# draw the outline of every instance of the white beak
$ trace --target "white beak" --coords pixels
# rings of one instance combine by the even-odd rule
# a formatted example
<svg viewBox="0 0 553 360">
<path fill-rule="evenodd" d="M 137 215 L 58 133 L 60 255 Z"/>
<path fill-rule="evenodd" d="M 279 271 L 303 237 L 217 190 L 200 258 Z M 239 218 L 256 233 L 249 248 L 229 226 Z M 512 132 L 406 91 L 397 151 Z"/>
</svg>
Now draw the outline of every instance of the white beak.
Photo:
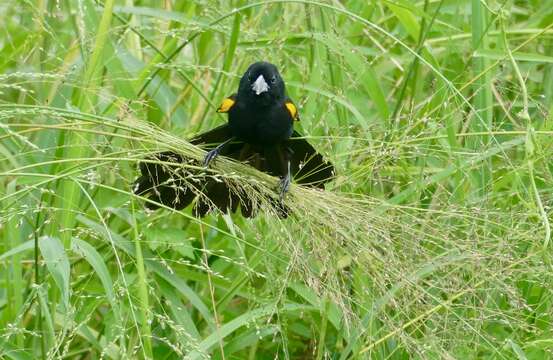
<svg viewBox="0 0 553 360">
<path fill-rule="evenodd" d="M 252 85 L 252 90 L 255 91 L 256 95 L 260 95 L 260 94 L 268 91 L 269 90 L 269 86 L 262 75 L 259 75 L 259 76 Z"/>
</svg>

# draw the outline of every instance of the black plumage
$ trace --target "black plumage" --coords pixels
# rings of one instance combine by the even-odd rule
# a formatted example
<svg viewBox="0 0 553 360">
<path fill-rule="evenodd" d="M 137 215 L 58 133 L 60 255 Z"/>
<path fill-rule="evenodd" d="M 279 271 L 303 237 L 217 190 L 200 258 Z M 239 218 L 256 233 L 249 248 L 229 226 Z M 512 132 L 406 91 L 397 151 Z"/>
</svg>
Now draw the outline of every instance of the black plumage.
<svg viewBox="0 0 553 360">
<path fill-rule="evenodd" d="M 280 200 L 272 202 L 281 216 L 286 216 L 288 211 L 283 201 L 292 177 L 295 183 L 320 188 L 333 177 L 333 166 L 328 162 L 304 139 L 293 128 L 293 122 L 298 119 L 296 107 L 286 95 L 285 84 L 275 66 L 265 62 L 258 62 L 251 65 L 241 79 L 237 93 L 225 99 L 218 111 L 228 113 L 228 123 L 194 137 L 190 142 L 210 151 L 206 155 L 203 165 L 208 166 L 219 154 L 250 165 L 273 176 L 280 177 Z M 155 209 L 159 207 L 157 203 L 180 210 L 194 202 L 194 213 L 198 216 L 205 216 L 214 206 L 224 212 L 230 211 L 235 212 L 240 205 L 243 216 L 250 217 L 256 214 L 256 205 L 249 196 L 238 188 L 231 190 L 226 183 L 216 179 L 205 172 L 197 169 L 198 162 L 173 152 L 161 152 L 153 156 L 154 162 L 146 161 L 139 164 L 141 176 L 135 181 L 134 193 L 145 196 L 156 203 L 146 202 L 146 208 Z M 179 165 L 186 163 L 197 166 L 192 168 Z"/>
</svg>

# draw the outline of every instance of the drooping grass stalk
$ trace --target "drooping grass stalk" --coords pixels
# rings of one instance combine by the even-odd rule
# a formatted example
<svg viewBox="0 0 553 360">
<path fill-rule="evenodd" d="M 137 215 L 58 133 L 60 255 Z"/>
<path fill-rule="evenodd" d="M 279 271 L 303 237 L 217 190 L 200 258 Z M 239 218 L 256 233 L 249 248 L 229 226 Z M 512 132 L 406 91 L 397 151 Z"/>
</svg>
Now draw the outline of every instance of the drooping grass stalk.
<svg viewBox="0 0 553 360">
<path fill-rule="evenodd" d="M 506 36 L 505 27 L 505 19 L 504 19 L 507 15 L 502 11 L 499 15 L 499 21 L 501 29 L 502 36 L 501 36 L 506 53 L 515 73 L 516 77 L 522 92 L 521 97 L 522 95 L 523 108 L 518 116 L 528 124 L 531 119 L 528 110 L 529 105 L 528 98 L 528 93 L 525 82 L 520 71 L 517 63 L 513 55 L 511 50 Z"/>
</svg>

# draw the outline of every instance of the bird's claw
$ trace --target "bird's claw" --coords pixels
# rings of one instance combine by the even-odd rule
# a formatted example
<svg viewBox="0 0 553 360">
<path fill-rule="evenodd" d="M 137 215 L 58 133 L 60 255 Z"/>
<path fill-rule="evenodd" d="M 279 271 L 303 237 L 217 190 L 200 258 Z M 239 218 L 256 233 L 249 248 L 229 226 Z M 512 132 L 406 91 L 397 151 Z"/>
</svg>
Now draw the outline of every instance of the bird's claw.
<svg viewBox="0 0 553 360">
<path fill-rule="evenodd" d="M 208 167 L 211 162 L 219 155 L 219 149 L 217 148 L 214 149 L 209 151 L 206 155 L 204 159 L 203 165 L 204 167 Z"/>
<path fill-rule="evenodd" d="M 291 181 L 290 176 L 288 175 L 280 179 L 279 186 L 280 184 L 280 201 L 283 202 L 287 193 L 288 193 L 290 187 Z"/>
</svg>

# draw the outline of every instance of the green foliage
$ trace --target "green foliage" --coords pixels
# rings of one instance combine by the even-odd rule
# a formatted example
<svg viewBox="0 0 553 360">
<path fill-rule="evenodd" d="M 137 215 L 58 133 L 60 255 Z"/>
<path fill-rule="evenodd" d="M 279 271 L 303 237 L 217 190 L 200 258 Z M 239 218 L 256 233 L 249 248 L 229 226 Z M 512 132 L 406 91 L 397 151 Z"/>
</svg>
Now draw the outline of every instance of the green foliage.
<svg viewBox="0 0 553 360">
<path fill-rule="evenodd" d="M 553 165 L 548 157 L 553 147 L 553 1 L 339 1 L 281 0 L 260 2 L 226 1 L 45 0 L 41 1 L 3 1 L 0 5 L 0 332 L 0 358 L 21 359 L 83 358 L 230 359 L 314 358 L 319 359 L 439 359 L 443 358 L 548 359 L 553 351 L 553 309 L 550 217 Z M 296 127 L 337 167 L 337 177 L 324 192 L 292 185 L 287 201 L 294 215 L 283 221 L 266 209 L 253 220 L 215 213 L 201 220 L 193 217 L 190 210 L 146 212 L 131 188 L 138 162 L 154 152 L 169 149 L 200 160 L 205 153 L 185 140 L 227 120 L 214 112 L 220 100 L 236 90 L 239 77 L 250 63 L 264 58 L 278 65 L 302 117 Z M 263 206 L 276 195 L 278 179 L 220 157 L 207 173 L 232 187 L 241 186 Z"/>
</svg>

